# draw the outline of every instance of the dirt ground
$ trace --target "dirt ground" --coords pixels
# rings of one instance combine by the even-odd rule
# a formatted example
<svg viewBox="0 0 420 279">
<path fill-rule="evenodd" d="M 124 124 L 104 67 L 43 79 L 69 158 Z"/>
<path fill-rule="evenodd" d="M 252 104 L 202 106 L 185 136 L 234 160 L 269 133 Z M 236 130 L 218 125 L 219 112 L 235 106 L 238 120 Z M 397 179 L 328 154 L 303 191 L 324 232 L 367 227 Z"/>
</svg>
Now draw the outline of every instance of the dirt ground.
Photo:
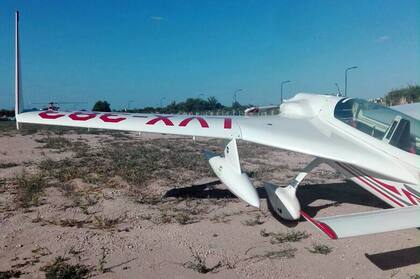
<svg viewBox="0 0 420 279">
<path fill-rule="evenodd" d="M 268 208 L 265 191 L 261 184 L 265 181 L 284 186 L 312 157 L 290 152 L 239 142 L 239 152 L 243 169 L 250 176 L 258 190 L 262 205 L 259 210 L 248 206 L 234 196 L 219 182 L 201 153 L 203 148 L 222 153 L 224 141 L 198 138 L 195 142 L 190 138 L 174 136 L 79 130 L 26 126 L 18 132 L 14 130 L 14 123 L 0 123 L 0 278 L 132 278 L 420 278 L 420 231 L 416 229 L 332 241 L 306 221 L 286 222 L 276 219 Z M 345 180 L 327 166 L 320 166 L 311 173 L 298 191 L 298 196 L 304 210 L 316 217 L 387 208 L 385 204 L 354 184 Z"/>
</svg>

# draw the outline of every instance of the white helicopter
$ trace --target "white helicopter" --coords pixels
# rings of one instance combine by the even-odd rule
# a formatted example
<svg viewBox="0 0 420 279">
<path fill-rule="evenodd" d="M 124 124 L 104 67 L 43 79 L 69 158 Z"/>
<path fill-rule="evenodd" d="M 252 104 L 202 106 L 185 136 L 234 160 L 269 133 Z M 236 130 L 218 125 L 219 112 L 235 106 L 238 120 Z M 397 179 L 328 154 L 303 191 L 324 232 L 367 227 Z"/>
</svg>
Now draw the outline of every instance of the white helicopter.
<svg viewBox="0 0 420 279">
<path fill-rule="evenodd" d="M 242 172 L 236 142 L 242 140 L 273 147 L 311 155 L 316 158 L 302 169 L 287 186 L 282 187 L 266 183 L 265 187 L 270 203 L 277 214 L 286 220 L 297 220 L 302 216 L 333 239 L 410 228 L 420 227 L 420 108 L 419 104 L 399 107 L 399 111 L 360 99 L 346 98 L 336 96 L 301 93 L 281 104 L 279 115 L 251 117 L 247 116 L 198 116 L 87 112 L 83 111 L 65 112 L 54 110 L 23 112 L 20 89 L 19 44 L 19 15 L 16 11 L 16 48 L 15 57 L 16 69 L 15 90 L 16 104 L 15 108 L 17 127 L 22 123 L 92 128 L 219 138 L 230 140 L 222 156 L 207 152 L 206 154 L 212 169 L 229 190 L 245 202 L 256 207 L 260 207 L 260 199 L 255 188 L 246 174 Z M 308 173 L 322 163 L 327 164 L 394 208 L 347 215 L 313 219 L 301 209 L 296 193 L 299 185 Z"/>
</svg>

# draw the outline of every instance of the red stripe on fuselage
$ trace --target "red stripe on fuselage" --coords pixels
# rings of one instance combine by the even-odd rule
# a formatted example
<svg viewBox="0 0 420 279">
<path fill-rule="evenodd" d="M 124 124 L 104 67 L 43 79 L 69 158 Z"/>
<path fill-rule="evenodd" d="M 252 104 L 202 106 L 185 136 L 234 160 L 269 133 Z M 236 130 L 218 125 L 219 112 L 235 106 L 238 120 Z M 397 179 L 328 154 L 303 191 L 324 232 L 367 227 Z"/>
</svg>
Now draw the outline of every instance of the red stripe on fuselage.
<svg viewBox="0 0 420 279">
<path fill-rule="evenodd" d="M 419 204 L 415 201 L 417 200 L 418 201 L 420 201 L 420 198 L 416 196 L 407 190 L 406 189 L 402 189 L 403 192 L 411 202 L 415 205 Z"/>
<path fill-rule="evenodd" d="M 394 193 L 399 195 L 402 199 L 404 197 L 402 194 L 403 193 L 413 205 L 417 205 L 416 198 L 418 202 L 419 200 L 420 202 L 420 198 L 407 189 L 406 189 L 402 187 L 401 188 L 402 193 L 398 190 L 398 187 L 391 185 L 388 184 L 378 179 L 368 175 L 361 170 L 362 169 L 356 169 L 377 184 L 376 185 L 376 186 L 383 189 L 384 190 L 386 189 Z M 405 200 L 404 200 L 404 202 L 409 202 Z"/>
<path fill-rule="evenodd" d="M 343 164 L 341 164 L 337 162 L 337 164 L 345 169 L 353 175 L 354 175 L 354 177 L 380 194 L 388 199 L 401 207 L 405 207 L 401 203 L 392 198 L 388 195 L 376 187 L 360 176 L 353 171 L 348 167 Z"/>
<path fill-rule="evenodd" d="M 385 188 L 386 188 L 391 191 L 399 195 L 401 195 L 401 194 L 395 186 L 389 185 L 373 177 L 369 176 L 367 176 L 371 179 Z"/>
<path fill-rule="evenodd" d="M 369 186 L 376 191 L 381 194 L 385 197 L 401 207 L 404 207 L 404 205 L 392 198 L 391 197 L 380 190 L 378 189 L 374 186 L 368 182 L 364 178 L 360 177 L 355 177 L 364 183 Z"/>
</svg>

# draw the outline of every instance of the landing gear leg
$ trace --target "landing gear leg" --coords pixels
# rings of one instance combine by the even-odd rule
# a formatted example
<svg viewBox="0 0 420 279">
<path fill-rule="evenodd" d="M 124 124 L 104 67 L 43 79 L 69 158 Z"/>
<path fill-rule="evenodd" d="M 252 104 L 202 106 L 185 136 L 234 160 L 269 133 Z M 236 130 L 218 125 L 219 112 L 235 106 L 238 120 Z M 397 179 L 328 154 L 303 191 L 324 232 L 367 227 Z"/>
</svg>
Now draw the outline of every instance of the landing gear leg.
<svg viewBox="0 0 420 279">
<path fill-rule="evenodd" d="M 323 163 L 323 159 L 319 158 L 315 158 L 304 168 L 296 176 L 287 186 L 283 187 L 268 183 L 264 184 L 268 197 L 273 209 L 278 215 L 284 219 L 289 220 L 296 220 L 300 218 L 300 204 L 296 196 L 296 191 L 299 185 L 303 180 L 314 168 Z"/>
</svg>

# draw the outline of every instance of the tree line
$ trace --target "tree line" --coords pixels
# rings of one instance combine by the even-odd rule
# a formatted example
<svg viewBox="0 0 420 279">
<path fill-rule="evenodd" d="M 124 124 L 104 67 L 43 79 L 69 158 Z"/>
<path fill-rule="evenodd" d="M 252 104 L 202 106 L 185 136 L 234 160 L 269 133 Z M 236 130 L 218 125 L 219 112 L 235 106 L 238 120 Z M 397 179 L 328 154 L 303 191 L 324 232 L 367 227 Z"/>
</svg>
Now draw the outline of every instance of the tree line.
<svg viewBox="0 0 420 279">
<path fill-rule="evenodd" d="M 206 99 L 196 98 L 187 98 L 185 101 L 179 102 L 174 101 L 165 106 L 159 107 L 150 107 L 152 106 L 141 108 L 128 110 L 129 112 L 144 113 L 165 113 L 169 114 L 182 113 L 201 113 L 221 111 L 226 112 L 232 112 L 234 111 L 239 112 L 245 110 L 247 107 L 252 106 L 251 104 L 247 105 L 242 105 L 238 102 L 234 102 L 231 106 L 225 106 L 220 103 L 215 97 L 210 97 Z"/>
<path fill-rule="evenodd" d="M 218 101 L 215 97 L 210 97 L 206 99 L 196 98 L 189 98 L 181 102 L 176 102 L 174 101 L 165 106 L 157 107 L 148 106 L 148 107 L 125 110 L 126 111 L 136 113 L 166 113 L 170 114 L 183 113 L 201 113 L 223 111 L 223 113 L 242 112 L 247 108 L 252 106 L 251 104 L 243 105 L 238 102 L 234 102 L 231 106 L 225 106 Z M 390 106 L 409 103 L 415 103 L 420 102 L 420 85 L 408 85 L 407 87 L 392 90 L 385 95 L 382 99 L 384 104 Z M 111 112 L 111 104 L 104 100 L 99 100 L 93 106 L 92 111 Z M 0 109 L 0 118 L 7 118 L 14 117 L 14 110 Z"/>
<path fill-rule="evenodd" d="M 418 85 L 409 85 L 407 87 L 390 91 L 389 93 L 385 95 L 384 100 L 386 105 L 390 106 L 403 104 L 420 102 L 420 86 Z"/>
</svg>

